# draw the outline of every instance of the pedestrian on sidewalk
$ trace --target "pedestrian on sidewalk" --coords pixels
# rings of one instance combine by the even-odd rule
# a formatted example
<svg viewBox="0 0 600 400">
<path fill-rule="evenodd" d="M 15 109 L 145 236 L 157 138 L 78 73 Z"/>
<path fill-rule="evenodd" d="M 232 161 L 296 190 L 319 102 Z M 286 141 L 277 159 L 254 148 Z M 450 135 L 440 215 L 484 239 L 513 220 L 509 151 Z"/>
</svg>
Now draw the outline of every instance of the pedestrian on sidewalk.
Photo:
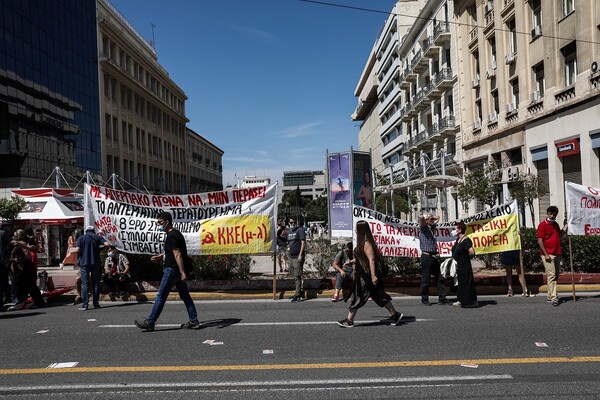
<svg viewBox="0 0 600 400">
<path fill-rule="evenodd" d="M 288 232 L 287 240 L 289 248 L 290 260 L 290 273 L 294 280 L 295 284 L 295 293 L 291 301 L 294 302 L 298 302 L 302 301 L 302 283 L 303 267 L 305 260 L 305 256 L 306 236 L 302 221 L 297 221 L 300 223 L 296 225 L 296 220 L 292 218 L 289 220 L 290 228 Z"/>
<path fill-rule="evenodd" d="M 475 253 L 471 239 L 466 234 L 466 224 L 462 222 L 458 222 L 455 226 L 455 232 L 452 233 L 458 237 L 452 248 L 452 256 L 457 264 L 458 285 L 457 294 L 457 301 L 451 305 L 466 308 L 475 308 L 479 306 L 476 293 L 475 284 L 471 262 L 471 258 L 474 257 Z"/>
<path fill-rule="evenodd" d="M 92 301 L 95 309 L 100 308 L 99 300 L 100 288 L 100 282 L 102 270 L 102 266 L 100 256 L 100 250 L 102 246 L 107 246 L 110 244 L 96 233 L 94 226 L 88 226 L 85 231 L 85 234 L 79 237 L 76 241 L 78 257 L 78 263 L 80 267 L 81 287 L 81 291 L 82 303 L 78 310 L 87 311 L 89 303 L 90 282 L 91 283 Z"/>
<path fill-rule="evenodd" d="M 350 328 L 354 326 L 354 319 L 358 309 L 365 305 L 370 298 L 380 307 L 384 307 L 390 312 L 390 324 L 399 325 L 403 315 L 395 309 L 391 302 L 391 297 L 385 292 L 381 272 L 384 261 L 383 255 L 378 249 L 367 221 L 361 220 L 357 222 L 355 230 L 356 234 L 357 246 L 355 250 L 355 259 L 357 262 L 354 271 L 354 275 L 352 292 L 348 298 L 351 299 L 347 318 L 337 322 L 341 327 Z"/>
<path fill-rule="evenodd" d="M 541 256 L 547 277 L 547 301 L 552 303 L 553 306 L 557 306 L 561 303 L 557 293 L 557 283 L 559 275 L 560 263 L 562 251 L 560 240 L 563 234 L 567 233 L 568 225 L 565 217 L 562 230 L 556 221 L 559 210 L 556 206 L 551 206 L 547 208 L 547 218 L 538 225 L 537 234 L 537 238 Z"/>
<path fill-rule="evenodd" d="M 333 303 L 339 301 L 339 296 L 342 286 L 343 281 L 347 279 L 351 279 L 352 275 L 354 262 L 352 248 L 352 242 L 348 242 L 343 249 L 338 252 L 335 257 L 333 263 L 333 267 L 337 272 L 336 276 L 335 289 L 332 299 Z"/>
<path fill-rule="evenodd" d="M 443 278 L 440 272 L 440 264 L 439 255 L 437 247 L 437 240 L 434 233 L 439 218 L 430 213 L 426 213 L 420 217 L 420 221 L 419 239 L 421 254 L 421 281 L 420 290 L 421 302 L 423 305 L 430 306 L 429 297 L 429 291 L 431 275 L 433 275 L 436 284 L 438 297 L 438 304 L 446 304 L 447 302 Z"/>
<path fill-rule="evenodd" d="M 162 212 L 158 214 L 156 222 L 160 231 L 166 232 L 163 254 L 151 256 L 151 261 L 156 262 L 163 261 L 163 275 L 154 303 L 152 310 L 148 318 L 141 320 L 135 320 L 135 324 L 138 328 L 153 332 L 156 323 L 161 313 L 173 286 L 177 289 L 180 297 L 184 303 L 189 317 L 189 321 L 181 326 L 185 329 L 199 329 L 200 325 L 197 316 L 197 311 L 189 292 L 187 284 L 187 278 L 184 267 L 184 263 L 188 256 L 185 239 L 181 233 L 173 227 L 171 214 L 167 212 Z"/>
</svg>

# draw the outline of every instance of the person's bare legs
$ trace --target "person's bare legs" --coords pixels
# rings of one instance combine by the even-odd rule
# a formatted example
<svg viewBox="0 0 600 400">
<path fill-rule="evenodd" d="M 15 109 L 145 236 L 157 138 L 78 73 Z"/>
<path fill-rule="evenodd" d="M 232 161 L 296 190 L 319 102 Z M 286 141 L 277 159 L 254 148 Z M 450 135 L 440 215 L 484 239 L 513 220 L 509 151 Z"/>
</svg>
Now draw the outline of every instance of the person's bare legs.
<svg viewBox="0 0 600 400">
<path fill-rule="evenodd" d="M 506 281 L 508 288 L 507 294 L 510 298 L 513 294 L 512 281 L 512 266 L 510 265 L 504 265 L 506 273 Z"/>
</svg>

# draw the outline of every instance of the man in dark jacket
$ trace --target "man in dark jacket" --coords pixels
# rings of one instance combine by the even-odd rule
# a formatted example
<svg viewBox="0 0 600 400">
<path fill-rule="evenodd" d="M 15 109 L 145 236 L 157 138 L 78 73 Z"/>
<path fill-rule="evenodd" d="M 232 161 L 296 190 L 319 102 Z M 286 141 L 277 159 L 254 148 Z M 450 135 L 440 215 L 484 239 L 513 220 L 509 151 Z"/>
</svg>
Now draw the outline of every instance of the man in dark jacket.
<svg viewBox="0 0 600 400">
<path fill-rule="evenodd" d="M 78 256 L 78 261 L 80 269 L 82 288 L 82 303 L 78 310 L 88 311 L 89 295 L 89 280 L 91 274 L 91 282 L 94 308 L 100 308 L 99 301 L 99 288 L 102 269 L 100 257 L 100 251 L 101 247 L 110 245 L 102 237 L 96 234 L 93 226 L 88 226 L 84 234 L 78 238 L 76 243 Z"/>
</svg>

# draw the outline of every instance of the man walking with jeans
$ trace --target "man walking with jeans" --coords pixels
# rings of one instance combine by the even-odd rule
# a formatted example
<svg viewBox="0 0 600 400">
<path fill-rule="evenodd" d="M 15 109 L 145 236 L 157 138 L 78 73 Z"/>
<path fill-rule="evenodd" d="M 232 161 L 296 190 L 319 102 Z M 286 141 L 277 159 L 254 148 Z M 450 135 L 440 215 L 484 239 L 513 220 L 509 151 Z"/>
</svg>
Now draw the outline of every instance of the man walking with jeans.
<svg viewBox="0 0 600 400">
<path fill-rule="evenodd" d="M 188 314 L 189 320 L 186 324 L 182 324 L 182 328 L 187 329 L 199 329 L 200 325 L 197 318 L 197 311 L 190 295 L 187 283 L 187 278 L 184 269 L 184 261 L 187 256 L 187 249 L 185 239 L 179 231 L 173 228 L 171 214 L 167 212 L 162 212 L 158 214 L 156 222 L 159 230 L 166 232 L 163 254 L 152 256 L 151 261 L 156 262 L 163 260 L 163 275 L 154 303 L 151 313 L 147 319 L 139 320 L 135 320 L 135 324 L 138 328 L 150 331 L 154 330 L 155 324 L 161 313 L 173 286 L 177 288 L 180 297 L 184 302 Z"/>
<path fill-rule="evenodd" d="M 557 281 L 559 276 L 560 260 L 562 252 L 560 240 L 562 235 L 567 231 L 568 227 L 566 218 L 562 230 L 556 221 L 558 213 L 558 209 L 555 205 L 547 208 L 547 218 L 538 225 L 537 233 L 538 243 L 540 248 L 540 252 L 547 277 L 547 301 L 552 303 L 553 306 L 558 306 L 560 303 L 557 293 Z"/>
<path fill-rule="evenodd" d="M 88 311 L 90 279 L 91 281 L 92 302 L 95 309 L 100 308 L 99 299 L 99 289 L 101 274 L 100 247 L 110 245 L 102 237 L 95 233 L 95 226 L 88 226 L 84 234 L 78 238 L 76 243 L 78 255 L 78 263 L 80 267 L 81 282 L 82 288 L 82 303 L 78 310 Z"/>
<path fill-rule="evenodd" d="M 428 299 L 431 274 L 433 274 L 437 286 L 438 296 L 438 304 L 446 304 L 447 302 L 443 278 L 440 273 L 440 264 L 438 256 L 437 241 L 433 231 L 439 218 L 428 213 L 420 217 L 420 226 L 419 237 L 421 253 L 421 277 L 422 277 L 420 289 L 421 301 L 423 305 L 430 306 L 431 304 Z"/>
<path fill-rule="evenodd" d="M 290 260 L 291 264 L 290 271 L 291 276 L 294 278 L 295 284 L 295 294 L 291 301 L 294 302 L 298 302 L 302 301 L 301 288 L 303 270 L 303 266 L 305 259 L 305 245 L 306 237 L 302 222 L 298 227 L 294 219 L 290 219 L 290 229 L 287 238 L 289 248 Z"/>
</svg>

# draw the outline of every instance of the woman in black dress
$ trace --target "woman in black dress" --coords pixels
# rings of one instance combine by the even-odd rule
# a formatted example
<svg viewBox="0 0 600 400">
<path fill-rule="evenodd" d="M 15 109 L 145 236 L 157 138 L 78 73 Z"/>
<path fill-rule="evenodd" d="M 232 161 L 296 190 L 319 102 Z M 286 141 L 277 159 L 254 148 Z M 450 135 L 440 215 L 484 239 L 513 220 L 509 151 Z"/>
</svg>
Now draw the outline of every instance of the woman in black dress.
<svg viewBox="0 0 600 400">
<path fill-rule="evenodd" d="M 342 327 L 349 328 L 354 326 L 354 318 L 358 309 L 366 304 L 370 297 L 379 307 L 385 307 L 390 314 L 389 322 L 394 325 L 400 325 L 403 314 L 397 311 L 391 303 L 391 297 L 384 291 L 381 269 L 384 263 L 384 258 L 378 249 L 367 221 L 362 220 L 357 222 L 356 227 L 356 234 L 357 246 L 355 250 L 355 262 L 354 267 L 352 292 L 343 301 L 351 300 L 347 318 L 337 323 Z"/>
<path fill-rule="evenodd" d="M 458 222 L 455 227 L 458 238 L 452 248 L 452 256 L 457 264 L 458 285 L 457 296 L 457 302 L 453 303 L 454 306 L 469 308 L 474 308 L 479 306 L 476 293 L 473 272 L 471 263 L 471 259 L 475 254 L 471 240 L 466 234 L 466 225 L 462 222 Z"/>
</svg>

